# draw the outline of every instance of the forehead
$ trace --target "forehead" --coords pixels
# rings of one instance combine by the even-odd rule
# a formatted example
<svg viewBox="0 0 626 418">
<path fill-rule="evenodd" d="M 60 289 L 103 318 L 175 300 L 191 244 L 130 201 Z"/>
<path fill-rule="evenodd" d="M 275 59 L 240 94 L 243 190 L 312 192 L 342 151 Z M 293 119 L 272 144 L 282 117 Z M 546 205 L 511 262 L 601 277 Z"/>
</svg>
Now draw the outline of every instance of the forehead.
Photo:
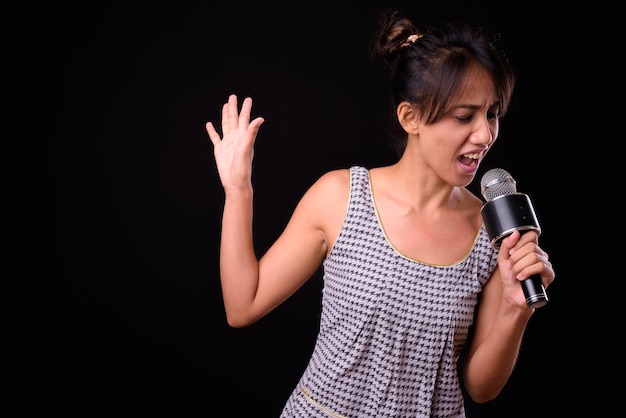
<svg viewBox="0 0 626 418">
<path fill-rule="evenodd" d="M 490 106 L 498 101 L 495 84 L 491 75 L 488 71 L 483 68 L 478 66 L 474 66 L 466 74 L 458 85 L 454 95 L 456 99 L 452 101 L 458 104 L 466 104 Z"/>
</svg>

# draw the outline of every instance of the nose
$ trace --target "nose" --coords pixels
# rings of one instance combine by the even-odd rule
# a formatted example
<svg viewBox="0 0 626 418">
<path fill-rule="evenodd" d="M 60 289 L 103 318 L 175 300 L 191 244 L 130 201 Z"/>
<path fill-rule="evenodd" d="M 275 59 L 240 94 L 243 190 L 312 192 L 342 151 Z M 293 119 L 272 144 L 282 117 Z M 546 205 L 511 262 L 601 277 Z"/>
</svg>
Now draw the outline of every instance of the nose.
<svg viewBox="0 0 626 418">
<path fill-rule="evenodd" d="M 470 141 L 478 145 L 490 145 L 494 141 L 495 137 L 492 127 L 488 118 L 479 118 L 475 127 L 475 129 L 471 136 Z"/>
</svg>

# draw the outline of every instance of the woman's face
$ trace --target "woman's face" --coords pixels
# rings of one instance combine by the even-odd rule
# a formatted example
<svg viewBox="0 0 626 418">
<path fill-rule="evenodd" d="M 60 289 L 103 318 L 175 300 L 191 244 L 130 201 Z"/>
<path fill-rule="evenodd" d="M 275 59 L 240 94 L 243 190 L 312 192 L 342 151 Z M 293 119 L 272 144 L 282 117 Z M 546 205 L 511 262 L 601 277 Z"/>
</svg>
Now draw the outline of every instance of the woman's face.
<svg viewBox="0 0 626 418">
<path fill-rule="evenodd" d="M 499 118 L 500 106 L 493 81 L 489 74 L 485 70 L 477 68 L 469 72 L 461 88 L 457 99 L 453 100 L 441 119 L 434 123 L 428 125 L 420 123 L 418 131 L 418 146 L 425 161 L 444 181 L 455 186 L 467 186 L 473 179 L 480 163 L 497 137 L 499 130 Z"/>
</svg>

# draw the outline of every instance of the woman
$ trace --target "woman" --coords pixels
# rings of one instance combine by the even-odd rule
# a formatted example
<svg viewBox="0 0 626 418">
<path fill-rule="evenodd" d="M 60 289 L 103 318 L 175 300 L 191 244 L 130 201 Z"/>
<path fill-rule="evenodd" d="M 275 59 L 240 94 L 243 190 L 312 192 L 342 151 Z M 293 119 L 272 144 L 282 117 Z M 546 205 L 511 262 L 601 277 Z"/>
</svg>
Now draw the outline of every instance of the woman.
<svg viewBox="0 0 626 418">
<path fill-rule="evenodd" d="M 556 276 L 547 255 L 539 246 L 536 232 L 514 233 L 502 241 L 499 252 L 492 248 L 481 218 L 482 201 L 467 189 L 480 164 L 498 136 L 500 118 L 505 114 L 514 88 L 514 74 L 508 62 L 485 32 L 462 25 L 448 25 L 442 30 L 421 30 L 395 11 L 384 16 L 372 52 L 388 64 L 394 113 L 402 135 L 398 136 L 399 159 L 392 165 L 369 169 L 357 166 L 328 172 L 319 178 L 302 197 L 282 234 L 259 260 L 254 252 L 252 232 L 253 189 L 251 179 L 254 141 L 264 120 L 261 116 L 250 121 L 252 98 L 245 98 L 239 111 L 237 97 L 232 94 L 222 108 L 222 137 L 210 121 L 207 126 L 225 196 L 220 253 L 221 284 L 228 323 L 234 327 L 246 327 L 263 317 L 298 290 L 324 264 L 324 282 L 320 328 L 310 362 L 285 405 L 281 417 L 465 417 L 462 383 L 472 399 L 479 403 L 494 399 L 504 387 L 514 366 L 524 331 L 534 310 L 527 305 L 519 281 L 537 274 L 547 288 Z"/>
</svg>

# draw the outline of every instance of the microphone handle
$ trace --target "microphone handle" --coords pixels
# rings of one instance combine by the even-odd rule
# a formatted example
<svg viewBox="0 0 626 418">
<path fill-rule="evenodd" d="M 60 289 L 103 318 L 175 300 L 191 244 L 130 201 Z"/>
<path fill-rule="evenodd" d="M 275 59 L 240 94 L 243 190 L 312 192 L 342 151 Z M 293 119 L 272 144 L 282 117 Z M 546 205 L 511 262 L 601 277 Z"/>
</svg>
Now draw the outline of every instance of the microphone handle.
<svg viewBox="0 0 626 418">
<path fill-rule="evenodd" d="M 528 306 L 532 308 L 539 308 L 546 305 L 549 300 L 545 289 L 542 283 L 539 275 L 534 275 L 520 282 L 527 302 Z"/>
<path fill-rule="evenodd" d="M 539 235 L 541 231 L 530 199 L 527 195 L 519 193 L 513 193 L 509 194 L 501 195 L 494 199 L 487 201 L 481 210 L 485 227 L 495 249 L 499 249 L 502 240 L 509 235 L 513 230 L 517 230 L 522 234 L 530 230 L 534 230 Z M 527 305 L 532 308 L 539 308 L 548 304 L 548 297 L 539 275 L 534 275 L 520 282 L 526 299 Z"/>
</svg>

